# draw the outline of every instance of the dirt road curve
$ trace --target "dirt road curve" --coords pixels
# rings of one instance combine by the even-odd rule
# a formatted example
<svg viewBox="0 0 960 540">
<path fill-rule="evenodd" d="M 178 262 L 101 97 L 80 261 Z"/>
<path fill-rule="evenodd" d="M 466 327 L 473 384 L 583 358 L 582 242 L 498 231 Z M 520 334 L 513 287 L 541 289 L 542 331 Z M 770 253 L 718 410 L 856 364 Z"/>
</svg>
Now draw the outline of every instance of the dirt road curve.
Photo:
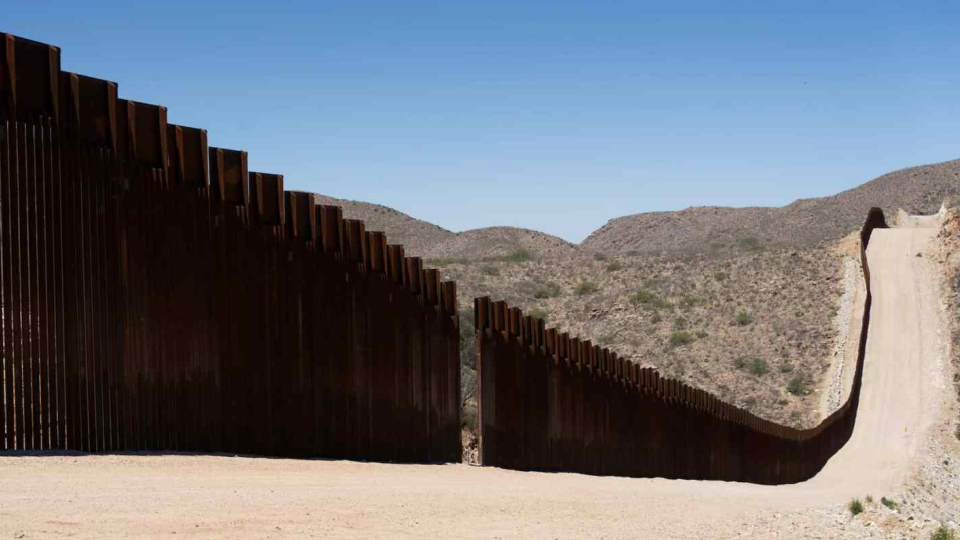
<svg viewBox="0 0 960 540">
<path fill-rule="evenodd" d="M 583 475 L 523 473 L 458 465 L 422 466 L 210 456 L 28 456 L 0 458 L 0 538 L 76 537 L 317 538 L 772 538 L 834 537 L 801 517 L 859 495 L 892 493 L 910 471 L 920 442 L 941 400 L 943 355 L 932 264 L 917 256 L 937 233 L 928 219 L 917 227 L 875 231 L 868 253 L 874 280 L 874 301 L 860 414 L 852 440 L 815 479 L 800 485 L 772 487 L 713 482 L 588 477 Z"/>
</svg>

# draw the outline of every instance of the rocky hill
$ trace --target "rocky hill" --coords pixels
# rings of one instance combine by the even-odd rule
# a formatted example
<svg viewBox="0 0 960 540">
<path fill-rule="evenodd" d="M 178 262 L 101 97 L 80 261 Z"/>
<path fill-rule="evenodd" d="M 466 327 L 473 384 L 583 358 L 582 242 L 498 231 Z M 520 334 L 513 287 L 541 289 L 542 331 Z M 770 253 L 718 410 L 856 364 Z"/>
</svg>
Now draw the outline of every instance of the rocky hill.
<svg viewBox="0 0 960 540">
<path fill-rule="evenodd" d="M 637 214 L 613 219 L 585 239 L 579 246 L 585 250 L 609 253 L 682 253 L 705 252 L 728 254 L 754 250 L 758 248 L 807 248 L 841 238 L 857 227 L 871 206 L 880 206 L 891 215 L 899 207 L 912 214 L 930 214 L 936 212 L 944 200 L 960 195 L 960 159 L 938 164 L 909 168 L 889 173 L 855 188 L 829 197 L 799 200 L 782 208 L 756 208 L 697 207 L 675 212 L 658 212 Z"/>
<path fill-rule="evenodd" d="M 824 397 L 831 394 L 836 364 L 843 361 L 844 339 L 858 266 L 855 234 L 872 205 L 887 210 L 891 223 L 898 207 L 913 213 L 936 213 L 943 201 L 960 195 L 960 160 L 896 171 L 832 197 L 800 200 L 781 208 L 692 208 L 678 212 L 656 212 L 616 218 L 592 234 L 579 246 L 537 231 L 507 227 L 493 227 L 455 233 L 383 206 L 325 198 L 322 202 L 343 205 L 345 216 L 365 220 L 369 230 L 384 230 L 391 242 L 407 245 L 407 251 L 442 269 L 444 278 L 458 281 L 460 308 L 464 317 L 462 359 L 469 367 L 476 349 L 471 346 L 472 298 L 483 295 L 505 300 L 527 312 L 547 319 L 549 325 L 612 348 L 641 365 L 655 366 L 664 374 L 698 386 L 766 418 L 795 426 L 813 426 L 826 414 Z"/>
<path fill-rule="evenodd" d="M 345 217 L 364 221 L 367 229 L 386 232 L 390 244 L 404 244 L 407 254 L 433 260 L 476 259 L 492 259 L 510 257 L 530 258 L 571 256 L 577 252 L 577 246 L 560 238 L 537 231 L 512 227 L 490 227 L 455 233 L 438 226 L 382 205 L 335 198 L 318 194 L 319 204 L 341 205 Z"/>
</svg>

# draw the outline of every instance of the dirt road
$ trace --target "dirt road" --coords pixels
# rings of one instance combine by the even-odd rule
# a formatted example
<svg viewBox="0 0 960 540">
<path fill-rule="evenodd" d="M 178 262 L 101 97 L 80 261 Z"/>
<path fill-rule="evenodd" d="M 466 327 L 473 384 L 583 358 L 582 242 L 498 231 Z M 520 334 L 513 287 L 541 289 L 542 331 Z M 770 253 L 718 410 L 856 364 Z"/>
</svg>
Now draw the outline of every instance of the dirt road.
<svg viewBox="0 0 960 540">
<path fill-rule="evenodd" d="M 856 496 L 892 494 L 911 471 L 924 436 L 944 400 L 944 357 L 933 263 L 919 256 L 936 234 L 936 228 L 918 227 L 876 231 L 867 253 L 873 274 L 874 299 L 860 412 L 853 438 L 816 478 L 800 485 L 769 487 L 733 483 L 590 477 L 581 475 L 524 473 L 459 465 L 423 466 L 211 456 L 43 456 L 0 457 L 0 538 L 74 537 L 79 538 L 126 537 L 269 538 L 292 537 L 341 538 L 770 538 L 838 537 L 826 511 Z M 916 223 L 936 226 L 936 219 Z M 809 519 L 819 511 L 824 519 Z"/>
</svg>

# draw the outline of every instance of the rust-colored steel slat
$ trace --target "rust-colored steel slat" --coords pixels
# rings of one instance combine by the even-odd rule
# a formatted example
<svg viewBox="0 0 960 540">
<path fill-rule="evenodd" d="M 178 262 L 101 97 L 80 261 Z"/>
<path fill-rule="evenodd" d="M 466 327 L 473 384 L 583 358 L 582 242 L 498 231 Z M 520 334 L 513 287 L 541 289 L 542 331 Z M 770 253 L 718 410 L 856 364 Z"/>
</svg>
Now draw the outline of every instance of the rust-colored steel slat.
<svg viewBox="0 0 960 540">
<path fill-rule="evenodd" d="M 117 98 L 117 83 L 60 71 L 60 49 L 4 34 L 0 36 L 0 284 L 3 392 L 3 449 L 240 451 L 293 456 L 313 455 L 422 462 L 459 459 L 459 335 L 455 284 L 440 281 L 440 276 L 356 220 L 345 220 L 341 208 L 319 205 L 311 193 L 284 193 L 282 176 L 247 172 L 246 153 L 208 147 L 205 130 L 168 124 L 166 107 Z"/>
<path fill-rule="evenodd" d="M 8 34 L 0 33 L 0 111 L 0 117 L 28 122 L 33 122 L 42 117 L 51 118 L 55 123 L 59 123 L 59 99 L 60 49 L 54 46 L 33 41 Z"/>
<path fill-rule="evenodd" d="M 0 121 L 0 309 L 0 353 L 0 362 L 3 368 L 4 400 L 3 414 L 4 420 L 4 448 L 11 451 L 16 449 L 16 416 L 15 411 L 18 394 L 15 390 L 16 368 L 17 359 L 15 353 L 13 326 L 15 314 L 19 315 L 19 307 L 13 304 L 14 255 L 12 230 L 16 223 L 14 216 L 16 208 L 12 195 L 15 182 L 15 150 L 15 144 L 12 140 L 14 127 L 8 118 L 2 117 Z"/>
</svg>

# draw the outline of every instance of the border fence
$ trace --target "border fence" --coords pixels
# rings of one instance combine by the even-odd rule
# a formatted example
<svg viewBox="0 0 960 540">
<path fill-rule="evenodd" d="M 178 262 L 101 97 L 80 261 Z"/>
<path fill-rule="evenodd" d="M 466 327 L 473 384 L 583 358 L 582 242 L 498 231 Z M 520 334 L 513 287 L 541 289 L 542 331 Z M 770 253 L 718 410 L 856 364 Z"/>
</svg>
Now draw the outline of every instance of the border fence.
<svg viewBox="0 0 960 540">
<path fill-rule="evenodd" d="M 318 205 L 312 194 L 284 191 L 281 175 L 248 172 L 246 152 L 208 147 L 205 130 L 168 124 L 165 107 L 119 99 L 116 83 L 61 71 L 59 48 L 0 33 L 0 281 L 2 373 L 2 449 L 104 452 L 136 450 L 223 452 L 427 462 L 460 460 L 459 339 L 455 286 L 376 232 L 366 231 L 363 222 L 343 218 L 339 207 Z"/>
<path fill-rule="evenodd" d="M 865 307 L 852 391 L 844 404 L 815 428 L 799 430 L 769 422 L 700 390 L 618 357 L 614 352 L 545 327 L 544 321 L 523 315 L 520 310 L 484 297 L 475 299 L 475 322 L 477 334 L 480 455 L 481 465 L 523 470 L 575 472 L 602 475 L 738 481 L 765 484 L 796 483 L 813 477 L 850 438 L 857 416 L 872 298 L 866 251 L 873 229 L 887 227 L 882 210 L 871 208 L 861 232 L 861 259 L 866 285 Z"/>
<path fill-rule="evenodd" d="M 0 450 L 155 451 L 218 452 L 424 462 L 461 460 L 459 328 L 455 285 L 358 220 L 344 219 L 340 207 L 319 205 L 313 194 L 285 191 L 282 175 L 248 171 L 246 152 L 208 147 L 206 130 L 168 124 L 166 108 L 118 98 L 117 84 L 60 70 L 60 48 L 0 33 L 0 383 L 2 431 Z M 872 299 L 866 251 L 873 229 L 887 227 L 882 211 L 874 207 L 861 230 L 861 258 L 866 284 L 865 308 L 852 391 L 844 404 L 816 427 L 802 431 L 766 421 L 706 393 L 620 358 L 613 352 L 550 328 L 503 302 L 475 299 L 481 464 L 515 469 L 645 477 L 730 480 L 768 484 L 794 483 L 813 477 L 850 438 L 856 420 Z"/>
</svg>

